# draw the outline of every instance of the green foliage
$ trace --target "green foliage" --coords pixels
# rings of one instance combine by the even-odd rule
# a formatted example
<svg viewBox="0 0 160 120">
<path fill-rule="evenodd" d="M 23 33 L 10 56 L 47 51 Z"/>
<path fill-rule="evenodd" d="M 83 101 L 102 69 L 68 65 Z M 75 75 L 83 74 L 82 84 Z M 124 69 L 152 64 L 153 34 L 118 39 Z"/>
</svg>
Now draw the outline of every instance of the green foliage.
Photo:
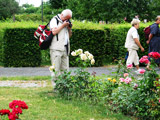
<svg viewBox="0 0 160 120">
<path fill-rule="evenodd" d="M 67 4 L 67 2 L 70 2 L 70 0 L 69 1 L 67 0 L 49 0 L 50 4 L 51 4 L 52 8 L 57 9 L 65 8 Z"/>
<path fill-rule="evenodd" d="M 158 75 L 155 70 L 155 65 L 153 68 L 154 62 L 155 61 L 151 62 L 152 66 L 152 70 L 150 71 L 146 71 L 144 74 L 140 75 L 136 75 L 128 71 L 129 70 L 125 67 L 122 67 L 122 71 L 121 68 L 119 69 L 117 74 L 119 75 L 123 75 L 123 73 L 129 73 L 129 77 L 130 77 L 133 79 L 131 83 L 127 84 L 122 82 L 119 84 L 118 88 L 113 91 L 111 99 L 113 106 L 113 110 L 117 111 L 121 111 L 125 114 L 128 114 L 139 117 L 141 119 L 158 119 L 160 114 L 160 112 L 157 112 L 160 110 L 159 105 L 158 98 L 159 100 L 159 91 L 155 86 L 154 84 Z M 123 66 L 121 62 L 120 61 L 120 66 Z M 137 86 L 134 85 L 136 84 Z"/>
<path fill-rule="evenodd" d="M 77 49 L 83 49 L 84 51 L 88 51 L 93 54 L 94 57 L 96 62 L 95 66 L 102 66 L 105 60 L 106 61 L 110 63 L 116 60 L 123 59 L 125 56 L 127 51 L 124 47 L 126 37 L 127 33 L 131 26 L 131 25 L 126 23 L 124 24 L 111 24 L 103 25 L 86 21 L 81 22 L 72 20 L 73 26 L 73 34 L 70 40 L 71 44 L 71 52 Z M 32 28 L 36 29 L 40 24 L 43 24 L 40 22 L 36 21 L 36 19 L 40 19 L 40 15 L 34 18 L 34 14 L 29 14 L 28 17 L 24 15 L 20 16 L 21 15 L 15 16 L 20 20 L 24 18 L 29 20 L 31 15 L 31 19 L 34 19 L 34 22 L 30 21 L 26 22 L 25 21 L 12 23 L 13 22 L 1 22 L 0 25 L 0 55 L 3 56 L 3 51 L 4 46 L 3 44 L 4 40 L 3 39 L 4 33 L 4 29 L 9 28 L 28 28 L 28 29 Z M 147 54 L 148 50 L 148 46 L 144 37 L 144 33 L 143 31 L 144 27 L 145 27 L 151 24 L 152 23 L 144 24 L 141 23 L 138 32 L 140 36 L 140 41 L 145 50 L 143 53 L 139 51 L 138 52 L 139 57 L 144 56 L 142 55 Z M 46 51 L 41 51 L 42 57 L 41 55 L 43 65 L 50 64 L 50 59 L 49 50 L 44 50 Z M 70 66 L 78 66 L 76 60 L 75 62 L 76 57 L 70 56 Z M 34 30 L 30 35 L 28 35 L 33 37 Z M 0 58 L 0 62 L 2 62 L 2 58 Z M 46 21 L 48 20 L 50 19 L 46 19 Z M 47 23 L 43 23 L 44 24 L 48 23 L 46 22 Z"/>
<path fill-rule="evenodd" d="M 33 36 L 33 32 L 34 34 L 35 29 L 32 28 L 28 29 L 24 29 L 16 28 L 14 29 L 6 29 L 4 37 L 4 60 L 3 60 L 5 68 L 6 67 L 12 67 L 10 66 L 17 67 L 32 67 L 39 66 L 41 62 L 41 55 L 40 50 L 38 46 L 38 40 L 37 42 Z"/>
<path fill-rule="evenodd" d="M 73 98 L 80 97 L 78 98 L 84 97 L 86 93 L 85 91 L 88 87 L 89 83 L 88 79 L 89 80 L 90 75 L 89 73 L 84 70 L 86 69 L 80 68 L 74 71 L 76 75 L 72 76 L 71 77 L 71 72 L 64 71 L 64 74 L 60 75 L 56 81 L 55 80 L 56 85 L 55 90 L 57 90 L 58 91 L 60 95 L 68 99 Z"/>
<path fill-rule="evenodd" d="M 82 0 L 70 0 L 68 1 L 67 2 L 67 8 L 69 8 L 73 11 L 74 15 L 73 18 L 79 20 L 83 20 L 85 19 L 94 21 L 98 21 L 102 20 L 107 22 L 109 21 L 113 23 L 123 21 L 124 17 L 126 17 L 128 22 L 130 22 L 132 18 L 133 18 L 137 15 L 139 15 L 140 19 L 146 19 L 151 20 L 152 17 L 148 16 L 150 15 L 152 11 L 156 11 L 157 6 L 154 6 L 155 9 L 152 9 L 152 6 L 155 4 L 154 1 L 146 0 L 131 1 L 129 0 L 112 0 L 108 1 L 104 0 L 90 0 L 86 1 Z M 154 13 L 154 18 L 157 14 Z M 153 5 L 150 4 L 152 3 Z M 64 6 L 63 8 L 65 8 Z"/>
<path fill-rule="evenodd" d="M 36 14 L 32 13 L 34 14 L 19 14 L 15 15 L 15 17 L 16 21 L 20 21 L 18 22 L 25 21 L 38 21 L 36 22 L 41 21 L 42 17 L 41 18 L 41 14 Z M 48 17 L 43 17 L 43 19 L 45 22 L 49 22 L 50 21 L 46 18 Z"/>
<path fill-rule="evenodd" d="M 71 51 L 73 51 L 80 48 L 81 49 L 83 49 L 85 51 L 89 51 L 91 54 L 92 52 L 96 62 L 95 65 L 97 66 L 101 66 L 102 64 L 102 59 L 104 58 L 105 54 L 106 42 L 105 35 L 105 31 L 99 30 L 89 30 L 85 29 L 81 30 L 77 29 L 73 29 L 73 34 L 70 41 L 71 41 Z M 72 56 L 70 58 L 70 62 L 71 66 L 75 66 L 76 65 L 77 67 L 77 62 L 75 60 L 76 58 Z"/>
<path fill-rule="evenodd" d="M 68 71 L 64 71 L 64 73 L 58 76 L 57 80 L 55 82 L 56 84 L 55 89 L 61 97 L 68 99 L 73 99 L 77 98 L 83 100 L 92 102 L 97 103 L 97 102 L 106 103 L 106 100 L 109 100 L 109 98 L 107 98 L 111 96 L 113 90 L 118 87 L 118 83 L 115 78 L 112 80 L 111 78 L 97 79 L 97 77 L 95 77 L 95 73 L 92 73 L 92 76 L 91 74 L 87 72 L 87 69 L 83 67 L 80 67 L 73 71 L 75 75 L 71 75 L 71 71 L 67 72 Z"/>
<path fill-rule="evenodd" d="M 13 14 L 17 13 L 19 9 L 18 3 L 14 0 L 0 0 L 0 20 L 7 19 L 5 18 L 10 18 Z"/>
</svg>

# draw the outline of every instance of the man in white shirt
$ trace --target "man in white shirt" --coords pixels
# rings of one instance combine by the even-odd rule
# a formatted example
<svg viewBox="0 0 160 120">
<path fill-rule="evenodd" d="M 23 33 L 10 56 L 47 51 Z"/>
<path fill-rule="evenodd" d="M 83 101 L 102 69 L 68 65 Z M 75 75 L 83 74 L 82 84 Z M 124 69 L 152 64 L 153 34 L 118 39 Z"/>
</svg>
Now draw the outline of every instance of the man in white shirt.
<svg viewBox="0 0 160 120">
<path fill-rule="evenodd" d="M 50 23 L 50 29 L 55 36 L 53 38 L 52 42 L 50 46 L 50 52 L 51 62 L 55 67 L 56 75 L 53 75 L 54 77 L 52 81 L 53 88 L 55 85 L 54 80 L 56 80 L 56 77 L 61 74 L 61 71 L 68 70 L 69 70 L 69 57 L 68 57 L 70 50 L 70 43 L 69 38 L 71 37 L 72 33 L 71 27 L 69 22 L 68 21 L 72 16 L 72 11 L 68 9 L 64 10 L 63 10 L 61 14 L 57 14 L 59 15 L 53 17 Z"/>
<path fill-rule="evenodd" d="M 139 40 L 139 36 L 137 30 L 139 27 L 140 20 L 136 19 L 133 19 L 131 23 L 132 26 L 129 30 L 127 34 L 125 45 L 125 49 L 126 47 L 129 53 L 128 59 L 127 60 L 126 65 L 133 64 L 133 62 L 136 67 L 138 71 L 139 69 L 139 58 L 137 52 L 138 49 L 140 48 L 143 53 L 144 51 L 144 49 L 141 44 Z"/>
</svg>

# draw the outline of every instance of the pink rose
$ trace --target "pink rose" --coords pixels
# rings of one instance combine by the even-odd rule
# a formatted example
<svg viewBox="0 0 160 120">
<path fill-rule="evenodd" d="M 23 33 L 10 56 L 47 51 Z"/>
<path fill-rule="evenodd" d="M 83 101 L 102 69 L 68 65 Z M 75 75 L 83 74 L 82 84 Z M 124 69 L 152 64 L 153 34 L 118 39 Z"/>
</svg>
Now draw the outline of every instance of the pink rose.
<svg viewBox="0 0 160 120">
<path fill-rule="evenodd" d="M 128 70 L 129 69 L 133 68 L 133 66 L 134 65 L 130 64 L 128 65 L 127 66 Z"/>
<path fill-rule="evenodd" d="M 129 74 L 128 73 L 124 73 L 124 77 L 128 76 Z"/>
<path fill-rule="evenodd" d="M 148 64 L 149 62 L 148 58 L 147 60 L 146 58 L 144 61 L 145 64 Z"/>
<path fill-rule="evenodd" d="M 144 59 L 148 59 L 148 56 L 144 55 L 146 56 L 141 57 Z"/>
<path fill-rule="evenodd" d="M 160 100 L 159 98 L 159 102 L 160 104 Z"/>
<path fill-rule="evenodd" d="M 149 63 L 148 56 L 144 56 L 138 61 L 141 63 L 149 64 L 147 63 Z"/>
<path fill-rule="evenodd" d="M 121 81 L 119 82 L 124 82 L 126 80 L 123 78 L 118 79 Z"/>
<path fill-rule="evenodd" d="M 139 85 L 135 83 L 133 88 L 136 90 L 138 86 Z"/>
<path fill-rule="evenodd" d="M 135 83 L 134 86 L 134 88 L 137 88 L 138 86 L 139 85 Z"/>
<path fill-rule="evenodd" d="M 132 81 L 132 79 L 128 77 L 125 79 L 125 83 L 128 84 Z"/>
<path fill-rule="evenodd" d="M 140 74 L 144 74 L 145 70 L 144 69 L 140 69 L 139 72 Z"/>
</svg>

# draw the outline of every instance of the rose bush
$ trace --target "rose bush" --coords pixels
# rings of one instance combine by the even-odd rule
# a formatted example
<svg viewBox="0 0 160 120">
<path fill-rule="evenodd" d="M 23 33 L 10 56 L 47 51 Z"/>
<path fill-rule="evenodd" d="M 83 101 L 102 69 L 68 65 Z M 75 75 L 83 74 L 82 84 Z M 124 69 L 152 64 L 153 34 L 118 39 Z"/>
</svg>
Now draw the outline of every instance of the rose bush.
<svg viewBox="0 0 160 120">
<path fill-rule="evenodd" d="M 127 114 L 139 117 L 141 119 L 156 119 L 160 118 L 160 109 L 159 105 L 160 105 L 159 101 L 160 97 L 160 92 L 158 88 L 159 84 L 159 80 L 158 75 L 156 72 L 156 69 L 157 65 L 155 62 L 156 59 L 160 58 L 160 54 L 158 53 L 153 52 L 148 55 L 149 56 L 144 56 L 140 59 L 140 63 L 143 63 L 147 65 L 149 62 L 148 58 L 151 57 L 150 60 L 150 65 L 151 69 L 149 70 L 147 70 L 143 69 L 139 70 L 139 74 L 134 74 L 134 72 L 131 72 L 132 65 L 130 65 L 126 67 L 121 63 L 123 62 L 119 62 L 119 66 L 117 73 L 118 75 L 116 76 L 120 77 L 120 83 L 117 89 L 114 90 L 111 96 L 112 105 L 112 109 L 116 111 L 121 111 L 125 114 Z"/>
<path fill-rule="evenodd" d="M 54 82 L 56 83 L 55 90 L 57 90 L 60 95 L 69 99 L 75 97 L 80 97 L 80 98 L 84 97 L 88 94 L 87 90 L 89 87 L 93 82 L 94 77 L 89 77 L 92 75 L 85 69 L 88 67 L 89 67 L 95 63 L 94 56 L 90 53 L 87 51 L 84 52 L 84 54 L 82 49 L 79 49 L 72 52 L 71 51 L 71 55 L 77 57 L 76 60 L 78 64 L 79 67 L 75 70 L 73 71 L 74 73 L 75 75 L 72 76 L 71 73 L 72 71 L 64 71 L 64 74 L 59 75 L 57 80 Z"/>
<path fill-rule="evenodd" d="M 0 115 L 2 116 L 7 115 L 9 120 L 20 120 L 19 115 L 22 114 L 22 110 L 24 109 L 28 109 L 28 108 L 27 104 L 23 101 L 19 100 L 14 100 L 10 103 L 9 104 L 9 108 L 13 110 L 12 111 L 5 109 L 0 110 Z"/>
</svg>

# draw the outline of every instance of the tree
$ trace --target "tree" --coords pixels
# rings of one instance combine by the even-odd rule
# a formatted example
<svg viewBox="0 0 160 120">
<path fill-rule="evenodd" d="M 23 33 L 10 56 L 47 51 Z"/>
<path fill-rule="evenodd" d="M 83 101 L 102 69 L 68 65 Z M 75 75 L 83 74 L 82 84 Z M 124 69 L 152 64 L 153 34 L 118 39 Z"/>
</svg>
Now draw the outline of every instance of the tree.
<svg viewBox="0 0 160 120">
<path fill-rule="evenodd" d="M 30 14 L 31 13 L 36 13 L 40 8 L 39 7 L 35 7 L 31 4 L 23 4 L 22 6 L 24 10 L 23 12 L 26 13 Z"/>
<path fill-rule="evenodd" d="M 16 12 L 17 13 L 19 9 L 19 7 L 18 2 L 17 2 L 14 0 L 0 0 L 0 20 L 2 20 L 10 17 L 13 16 L 13 20 L 14 20 L 14 16 Z"/>
<path fill-rule="evenodd" d="M 65 8 L 67 4 L 67 2 L 70 0 L 49 0 L 50 3 L 52 8 L 56 9 Z"/>
<path fill-rule="evenodd" d="M 130 22 L 137 14 L 140 18 L 140 20 L 142 20 L 146 19 L 150 20 L 156 17 L 159 13 L 160 8 L 159 3 L 160 5 L 160 0 L 51 0 L 49 1 L 54 12 L 54 10 L 69 8 L 73 11 L 73 17 L 74 19 L 83 20 L 100 21 L 100 20 L 114 22 L 119 22 L 123 21 L 126 16 L 128 22 Z"/>
<path fill-rule="evenodd" d="M 155 20 L 156 16 L 159 15 L 160 15 L 159 10 L 160 12 L 160 0 L 152 0 L 151 4 L 150 5 L 150 12 L 152 13 L 145 15 L 147 16 L 153 20 Z"/>
<path fill-rule="evenodd" d="M 70 8 L 73 12 L 75 18 L 78 19 L 83 20 L 81 19 L 94 20 L 98 21 L 101 20 L 116 22 L 119 22 L 123 20 L 125 16 L 126 18 L 127 16 L 128 21 L 132 21 L 130 20 L 136 16 L 134 15 L 139 15 L 141 19 L 147 18 L 145 17 L 147 16 L 145 15 L 150 14 L 150 8 L 149 6 L 152 1 L 150 0 L 86 0 L 88 1 L 82 0 L 68 0 L 67 4 L 67 8 Z"/>
</svg>

